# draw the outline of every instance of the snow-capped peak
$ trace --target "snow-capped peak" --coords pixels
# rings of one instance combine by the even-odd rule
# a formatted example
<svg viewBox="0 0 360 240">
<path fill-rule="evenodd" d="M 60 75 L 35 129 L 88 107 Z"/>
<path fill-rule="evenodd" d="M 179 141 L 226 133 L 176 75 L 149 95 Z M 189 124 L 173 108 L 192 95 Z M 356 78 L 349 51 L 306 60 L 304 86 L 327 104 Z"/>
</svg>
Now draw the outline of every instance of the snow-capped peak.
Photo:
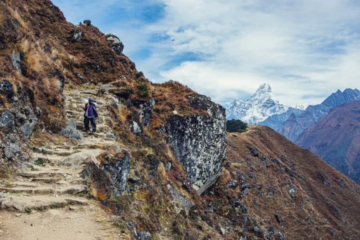
<svg viewBox="0 0 360 240">
<path fill-rule="evenodd" d="M 256 124 L 275 114 L 279 114 L 284 112 L 288 110 L 288 107 L 283 105 L 276 101 L 272 92 L 271 86 L 269 84 L 263 83 L 257 90 L 250 100 L 235 99 L 233 103 L 227 108 L 227 119 L 239 119 L 250 124 Z"/>
</svg>

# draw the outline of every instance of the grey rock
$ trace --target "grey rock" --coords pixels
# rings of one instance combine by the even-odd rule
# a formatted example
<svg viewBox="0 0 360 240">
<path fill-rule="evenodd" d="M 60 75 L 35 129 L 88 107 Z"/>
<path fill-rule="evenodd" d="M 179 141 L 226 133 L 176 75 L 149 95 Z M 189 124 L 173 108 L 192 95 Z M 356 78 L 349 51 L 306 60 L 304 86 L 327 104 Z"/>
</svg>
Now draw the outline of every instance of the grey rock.
<svg viewBox="0 0 360 240">
<path fill-rule="evenodd" d="M 129 154 L 125 149 L 125 156 L 121 159 L 117 159 L 113 161 L 109 162 L 111 161 L 106 162 L 103 166 L 104 170 L 109 173 L 118 191 L 120 196 L 121 196 L 124 191 L 126 190 L 127 184 L 127 180 L 130 170 L 130 158 Z M 122 149 L 118 149 L 119 152 L 124 150 Z"/>
<path fill-rule="evenodd" d="M 265 234 L 265 239 L 270 240 L 285 240 L 285 234 L 281 233 L 280 231 L 273 227 L 268 227 L 270 228 L 266 229 L 265 233 L 264 236 Z"/>
<path fill-rule="evenodd" d="M 335 231 L 334 229 L 332 232 L 332 237 L 336 237 L 337 233 L 336 229 Z"/>
<path fill-rule="evenodd" d="M 289 191 L 289 193 L 292 199 L 293 197 L 293 200 L 296 196 L 296 192 L 297 192 L 295 188 L 290 188 Z"/>
<path fill-rule="evenodd" d="M 147 126 L 151 123 L 150 122 L 152 116 L 152 112 L 155 105 L 155 101 L 154 98 L 151 98 L 150 101 L 145 103 L 140 106 L 141 111 L 140 114 L 142 120 L 142 124 L 145 126 Z"/>
<path fill-rule="evenodd" d="M 133 235 L 135 240 L 152 240 L 152 235 L 148 232 L 141 231 L 137 231 L 136 227 L 135 226 L 132 222 L 128 222 L 128 225 Z"/>
<path fill-rule="evenodd" d="M 169 190 L 175 201 L 181 204 L 186 210 L 190 210 L 194 205 L 182 194 L 174 189 L 169 183 L 167 186 L 167 187 Z"/>
<path fill-rule="evenodd" d="M 127 179 L 130 181 L 128 182 L 135 183 L 139 183 L 141 180 L 141 178 L 140 178 L 134 177 L 136 178 L 131 178 Z"/>
<path fill-rule="evenodd" d="M 225 228 L 220 228 L 220 233 L 223 235 L 225 235 L 226 231 Z"/>
<path fill-rule="evenodd" d="M 3 80 L 1 81 L 0 82 L 0 94 L 2 94 L 8 96 L 14 94 L 14 91 L 13 84 L 7 80 Z"/>
<path fill-rule="evenodd" d="M 165 171 L 170 172 L 171 170 L 172 164 L 173 163 L 169 162 L 167 168 L 167 170 Z"/>
<path fill-rule="evenodd" d="M 67 122 L 67 127 L 61 131 L 61 135 L 71 139 L 74 139 L 79 141 L 82 142 L 84 141 L 84 138 L 81 132 L 76 129 L 76 122 L 71 120 Z"/>
<path fill-rule="evenodd" d="M 142 132 L 142 131 L 139 124 L 135 121 L 133 121 L 130 125 L 129 130 L 135 134 L 138 134 Z"/>
<path fill-rule="evenodd" d="M 75 42 L 79 42 L 81 41 L 84 34 L 83 32 L 78 29 L 73 29 L 71 32 L 70 40 L 73 44 Z"/>
<path fill-rule="evenodd" d="M 9 145 L 5 146 L 4 151 L 5 155 L 8 159 L 12 159 L 18 155 L 19 154 L 21 154 L 21 148 L 19 144 L 17 143 L 10 143 Z"/>
<path fill-rule="evenodd" d="M 281 216 L 276 214 L 275 217 L 278 223 L 282 223 L 282 219 Z"/>
<path fill-rule="evenodd" d="M 12 63 L 15 68 L 16 68 L 19 73 L 22 73 L 21 62 L 21 54 L 18 52 L 13 52 L 12 55 Z"/>
<path fill-rule="evenodd" d="M 80 73 L 76 74 L 76 76 L 80 79 L 84 79 L 84 76 Z"/>
<path fill-rule="evenodd" d="M 239 185 L 237 181 L 238 180 L 233 179 L 231 181 L 230 179 L 227 183 L 227 187 L 230 188 L 234 189 Z"/>
<path fill-rule="evenodd" d="M 117 36 L 113 35 L 109 35 L 106 39 L 107 41 L 111 42 L 111 47 L 115 52 L 115 53 L 119 55 L 122 54 L 122 53 L 124 49 L 124 45 Z"/>
<path fill-rule="evenodd" d="M 214 103 L 204 96 L 199 96 L 195 97 L 189 96 L 190 105 L 197 110 L 206 110 L 209 116 L 204 115 L 200 116 L 189 116 L 181 117 L 177 115 L 173 115 L 169 120 L 166 126 L 166 131 L 168 135 L 168 141 L 177 159 L 182 165 L 188 179 L 194 188 L 201 194 L 214 184 L 221 173 L 222 169 L 222 164 L 226 157 L 226 149 L 227 143 L 226 124 L 225 109 L 221 106 Z"/>
<path fill-rule="evenodd" d="M 254 227 L 253 230 L 255 233 L 261 233 L 261 229 L 257 227 Z"/>
<path fill-rule="evenodd" d="M 134 238 L 137 240 L 152 240 L 152 235 L 148 232 L 138 231 L 137 234 L 138 235 Z"/>
<path fill-rule="evenodd" d="M 0 130 L 1 128 L 3 129 L 7 132 L 9 132 L 13 130 L 14 126 L 14 120 L 15 118 L 13 114 L 10 113 L 12 112 L 6 111 L 4 112 L 3 112 L 1 117 L 0 118 Z"/>
<path fill-rule="evenodd" d="M 32 110 L 29 106 L 24 107 L 25 115 L 21 114 L 21 113 L 16 115 L 17 118 L 19 116 L 24 122 L 20 128 L 19 129 L 22 134 L 27 138 L 29 139 L 31 136 L 38 122 L 38 119 Z"/>
</svg>

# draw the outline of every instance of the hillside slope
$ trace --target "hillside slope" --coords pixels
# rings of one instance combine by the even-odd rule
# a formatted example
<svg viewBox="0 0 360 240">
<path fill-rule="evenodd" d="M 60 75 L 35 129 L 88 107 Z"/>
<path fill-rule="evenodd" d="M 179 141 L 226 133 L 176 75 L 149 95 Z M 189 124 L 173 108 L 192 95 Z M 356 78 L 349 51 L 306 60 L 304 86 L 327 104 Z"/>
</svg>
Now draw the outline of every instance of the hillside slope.
<svg viewBox="0 0 360 240">
<path fill-rule="evenodd" d="M 280 239 L 283 235 L 287 239 L 358 239 L 360 232 L 359 224 L 360 220 L 359 210 L 360 198 L 360 188 L 357 184 L 334 169 L 321 159 L 309 151 L 299 147 L 271 129 L 261 126 L 253 126 L 245 133 L 228 135 L 227 161 L 219 182 L 205 197 L 209 206 L 213 206 L 214 210 L 217 214 L 225 216 L 249 232 L 255 232 L 260 239 Z"/>
<path fill-rule="evenodd" d="M 356 101 L 342 105 L 334 109 L 326 116 L 314 125 L 305 130 L 296 142 L 300 146 L 310 150 L 322 158 L 328 163 L 339 171 L 351 178 L 359 184 L 360 184 L 360 101 Z"/>
<path fill-rule="evenodd" d="M 299 136 L 303 133 L 304 130 L 313 125 L 323 117 L 327 115 L 332 109 L 343 104 L 348 103 L 354 101 L 360 100 L 360 91 L 356 89 L 347 89 L 343 91 L 338 90 L 337 92 L 333 93 L 326 99 L 322 103 L 317 105 L 309 106 L 305 111 L 298 115 L 292 114 L 288 119 L 282 126 L 278 131 L 280 133 L 291 141 L 295 142 Z"/>
</svg>

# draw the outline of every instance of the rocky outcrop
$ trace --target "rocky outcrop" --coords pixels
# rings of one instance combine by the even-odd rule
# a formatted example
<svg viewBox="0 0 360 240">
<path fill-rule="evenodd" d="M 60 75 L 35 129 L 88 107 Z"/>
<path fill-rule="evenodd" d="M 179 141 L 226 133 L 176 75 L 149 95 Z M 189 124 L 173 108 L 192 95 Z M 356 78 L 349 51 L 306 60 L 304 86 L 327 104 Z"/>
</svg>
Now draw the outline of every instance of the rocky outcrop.
<svg viewBox="0 0 360 240">
<path fill-rule="evenodd" d="M 222 164 L 226 156 L 226 124 L 225 109 L 219 105 L 212 102 L 204 96 L 198 96 L 196 97 L 189 97 L 190 104 L 193 108 L 198 109 L 206 110 L 209 115 L 197 116 L 190 116 L 182 117 L 175 115 L 171 117 L 167 124 L 166 129 L 168 136 L 168 142 L 178 160 L 182 165 L 188 179 L 194 188 L 201 194 L 214 183 L 221 173 L 222 168 Z"/>
<path fill-rule="evenodd" d="M 71 30 L 70 34 L 71 34 L 70 38 L 70 42 L 75 43 L 75 42 L 79 42 L 81 41 L 83 36 L 84 36 L 84 34 L 81 30 L 77 29 L 72 29 L 74 30 Z"/>
<path fill-rule="evenodd" d="M 9 132 L 13 130 L 14 126 L 14 115 L 12 114 L 8 111 L 4 111 L 1 116 L 0 119 L 0 129 L 2 129 L 6 132 Z"/>
<path fill-rule="evenodd" d="M 111 35 L 107 35 L 106 38 L 107 41 L 111 43 L 110 44 L 111 48 L 115 51 L 115 53 L 119 55 L 123 53 L 124 47 L 124 45 L 117 36 L 113 35 L 109 34 Z"/>
<path fill-rule="evenodd" d="M 152 98 L 147 102 L 145 103 L 140 105 L 140 116 L 142 120 L 142 124 L 145 126 L 148 126 L 150 123 L 151 118 L 153 109 L 155 105 L 155 101 L 154 98 Z"/>
<path fill-rule="evenodd" d="M 81 142 L 84 141 L 84 138 L 82 134 L 79 130 L 76 129 L 76 122 L 74 121 L 68 121 L 67 123 L 67 127 L 61 131 L 61 135 L 62 135 L 68 138 L 77 140 Z"/>
<path fill-rule="evenodd" d="M 127 189 L 127 181 L 130 170 L 130 156 L 128 152 L 124 149 L 117 147 L 111 147 L 109 151 L 102 153 L 96 160 L 94 157 L 90 157 L 87 159 L 86 166 L 82 173 L 82 177 L 90 179 L 96 190 L 106 196 L 106 198 L 110 198 L 111 196 L 115 196 L 120 197 Z"/>
<path fill-rule="evenodd" d="M 7 96 L 10 96 L 14 94 L 14 89 L 12 84 L 7 80 L 3 80 L 1 81 L 0 82 L 0 94 Z"/>
<path fill-rule="evenodd" d="M 16 120 L 19 126 L 19 130 L 23 135 L 25 138 L 29 139 L 31 136 L 38 122 L 38 118 L 37 117 L 31 108 L 32 107 L 27 106 L 23 109 L 22 109 L 16 113 Z"/>
<path fill-rule="evenodd" d="M 21 53 L 17 52 L 13 52 L 12 55 L 12 61 L 13 65 L 17 70 L 20 73 L 22 73 L 21 62 Z"/>
</svg>

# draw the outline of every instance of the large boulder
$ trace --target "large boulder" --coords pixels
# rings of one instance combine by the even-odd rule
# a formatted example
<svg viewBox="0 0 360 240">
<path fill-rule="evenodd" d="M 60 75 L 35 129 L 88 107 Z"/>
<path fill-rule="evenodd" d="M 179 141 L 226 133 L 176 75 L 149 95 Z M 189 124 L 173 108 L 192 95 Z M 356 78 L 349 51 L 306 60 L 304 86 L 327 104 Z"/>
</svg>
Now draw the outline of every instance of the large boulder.
<svg viewBox="0 0 360 240">
<path fill-rule="evenodd" d="M 190 104 L 194 109 L 207 111 L 208 115 L 187 116 L 183 117 L 176 115 L 171 117 L 166 126 L 166 131 L 168 134 L 168 142 L 172 149 L 176 157 L 182 165 L 187 177 L 192 185 L 200 194 L 213 185 L 222 172 L 222 164 L 225 159 L 226 155 L 227 138 L 225 109 L 221 106 L 214 103 L 204 96 L 190 96 L 189 99 Z"/>
<path fill-rule="evenodd" d="M 82 177 L 89 179 L 94 186 L 97 192 L 99 192 L 106 196 L 105 198 L 109 198 L 114 195 L 121 196 L 128 188 L 127 184 L 127 180 L 130 170 L 130 156 L 128 152 L 124 149 L 114 146 L 109 148 L 107 152 L 105 152 L 100 155 L 96 159 L 92 156 L 87 159 L 86 166 L 82 173 Z"/>
<path fill-rule="evenodd" d="M 115 53 L 119 55 L 123 53 L 124 47 L 124 45 L 117 36 L 113 35 L 112 36 L 111 34 L 106 36 L 106 40 L 110 42 L 111 49 L 112 48 L 115 52 Z"/>
<path fill-rule="evenodd" d="M 84 138 L 82 134 L 79 130 L 76 129 L 76 122 L 71 120 L 67 122 L 67 124 L 66 128 L 61 131 L 61 135 L 62 135 L 68 138 L 77 140 L 81 142 L 85 141 L 84 140 Z"/>
</svg>

